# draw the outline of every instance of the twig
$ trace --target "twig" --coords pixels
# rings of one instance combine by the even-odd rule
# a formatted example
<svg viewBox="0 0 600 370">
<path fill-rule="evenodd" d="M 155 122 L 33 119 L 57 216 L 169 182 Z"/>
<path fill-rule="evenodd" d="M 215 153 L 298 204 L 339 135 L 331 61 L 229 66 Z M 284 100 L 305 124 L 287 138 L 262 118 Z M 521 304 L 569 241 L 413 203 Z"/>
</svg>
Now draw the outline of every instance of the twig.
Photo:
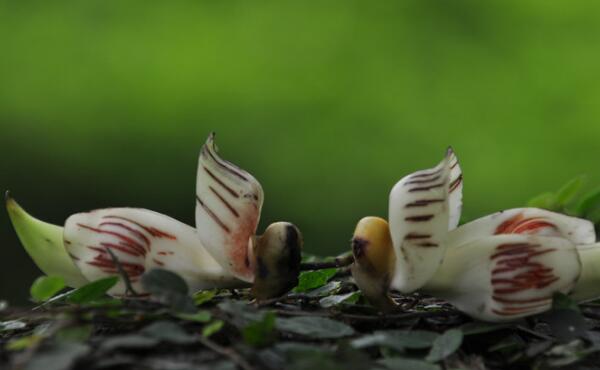
<svg viewBox="0 0 600 370">
<path fill-rule="evenodd" d="M 106 251 L 108 252 L 116 267 L 119 274 L 122 278 L 126 288 L 126 296 L 129 295 L 133 297 L 138 297 L 139 295 L 134 289 L 129 278 L 129 276 L 125 271 L 118 258 L 110 248 L 106 247 Z"/>
<path fill-rule="evenodd" d="M 204 337 L 199 337 L 199 341 L 206 347 L 217 353 L 227 357 L 232 361 L 238 365 L 245 370 L 255 370 L 255 368 L 248 363 L 243 357 L 233 350 L 233 349 L 221 346 L 208 338 Z"/>
<path fill-rule="evenodd" d="M 354 262 L 354 258 L 352 254 L 346 254 L 338 256 L 331 261 L 315 262 L 305 262 L 300 265 L 300 271 L 313 270 L 318 270 L 330 268 L 336 268 L 348 266 Z"/>
</svg>

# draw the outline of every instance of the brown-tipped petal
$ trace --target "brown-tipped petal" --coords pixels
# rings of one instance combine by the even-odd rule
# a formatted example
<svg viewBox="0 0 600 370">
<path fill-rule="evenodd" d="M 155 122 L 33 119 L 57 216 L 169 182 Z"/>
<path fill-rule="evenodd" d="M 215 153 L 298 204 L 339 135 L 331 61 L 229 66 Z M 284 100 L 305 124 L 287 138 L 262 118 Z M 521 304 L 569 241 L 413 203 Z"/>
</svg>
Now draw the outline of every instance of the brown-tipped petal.
<svg viewBox="0 0 600 370">
<path fill-rule="evenodd" d="M 202 149 L 199 158 L 196 189 L 196 226 L 200 240 L 212 255 L 221 265 L 235 276 L 243 280 L 251 282 L 254 278 L 254 268 L 249 246 L 251 237 L 255 234 L 263 201 L 263 191 L 259 182 L 248 172 L 219 157 L 214 141 L 214 135 L 211 134 Z"/>
<path fill-rule="evenodd" d="M 446 247 L 445 243 L 451 221 L 450 216 L 451 201 L 450 196 L 453 192 L 460 191 L 460 186 L 453 187 L 452 182 L 460 178 L 452 179 L 452 167 L 455 163 L 455 157 L 452 151 L 448 151 L 447 155 L 436 167 L 426 170 L 418 171 L 403 178 L 394 186 L 390 194 L 389 209 L 389 221 L 391 236 L 396 254 L 396 265 L 395 274 L 392 280 L 392 287 L 403 292 L 411 292 L 421 287 L 432 277 L 442 261 Z M 452 217 L 457 218 L 460 208 L 458 199 L 451 198 L 455 209 Z"/>
<path fill-rule="evenodd" d="M 354 257 L 354 262 L 351 268 L 352 275 L 358 287 L 369 302 L 384 312 L 390 312 L 398 307 L 389 296 L 390 281 L 394 273 L 395 263 L 395 256 L 390 234 L 388 224 L 384 219 L 377 217 L 365 217 L 358 222 L 352 240 L 352 250 Z"/>
<path fill-rule="evenodd" d="M 577 245 L 585 245 L 595 243 L 596 237 L 593 223 L 587 220 L 573 217 L 537 208 L 517 208 L 502 211 L 483 217 L 463 225 L 449 233 L 448 241 L 449 248 L 464 244 L 470 241 L 486 236 L 505 234 L 519 234 L 564 237 Z"/>
<path fill-rule="evenodd" d="M 301 253 L 303 242 L 302 234 L 296 226 L 290 223 L 284 222 L 278 222 L 270 225 L 262 236 L 256 238 L 253 254 L 255 259 L 255 276 L 252 291 L 253 296 L 260 300 L 278 297 L 286 293 L 298 284 L 298 279 L 300 271 Z"/>
<path fill-rule="evenodd" d="M 202 245 L 197 236 L 195 229 L 172 218 L 146 209 L 130 208 L 108 208 L 73 215 L 66 220 L 64 231 L 64 242 L 68 253 L 86 278 L 91 281 L 119 274 L 118 267 L 107 250 L 111 250 L 130 280 L 134 289 L 139 293 L 143 292 L 140 280 L 141 274 L 154 268 L 163 268 L 179 274 L 188 284 L 191 290 L 220 287 L 244 286 L 242 282 L 236 279 L 218 264 Z M 124 295 L 126 289 L 125 284 L 121 281 L 109 293 L 115 295 Z"/>
<path fill-rule="evenodd" d="M 530 235 L 509 234 L 483 237 L 453 248 L 448 249 L 443 263 L 434 279 L 425 286 L 424 290 L 448 301 L 462 311 L 480 320 L 501 322 L 513 320 L 545 311 L 551 308 L 553 294 L 557 292 L 567 294 L 573 289 L 581 272 L 581 262 L 575 245 L 567 239 L 556 237 L 547 237 Z"/>
</svg>

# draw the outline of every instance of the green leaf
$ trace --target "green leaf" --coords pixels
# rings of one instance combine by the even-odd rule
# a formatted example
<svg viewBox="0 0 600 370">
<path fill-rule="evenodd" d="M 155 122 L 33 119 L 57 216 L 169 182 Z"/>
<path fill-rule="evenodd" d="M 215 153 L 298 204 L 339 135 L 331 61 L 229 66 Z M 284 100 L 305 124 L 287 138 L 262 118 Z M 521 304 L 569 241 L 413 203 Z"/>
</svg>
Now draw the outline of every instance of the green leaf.
<svg viewBox="0 0 600 370">
<path fill-rule="evenodd" d="M 578 192 L 579 192 L 585 183 L 587 176 L 581 175 L 571 180 L 561 187 L 556 194 L 555 201 L 559 207 L 563 208 L 573 201 Z"/>
<path fill-rule="evenodd" d="M 551 192 L 547 192 L 534 197 L 527 202 L 527 207 L 531 207 L 540 208 L 553 211 L 557 209 L 557 204 L 555 195 Z"/>
<path fill-rule="evenodd" d="M 334 293 L 338 291 L 341 287 L 341 282 L 336 280 L 335 281 L 331 281 L 322 286 L 307 293 L 305 294 L 309 297 L 321 297 L 329 295 Z"/>
<path fill-rule="evenodd" d="M 251 322 L 258 321 L 262 320 L 264 314 L 260 312 L 253 307 L 243 302 L 239 301 L 230 300 L 226 300 L 218 304 L 217 307 L 221 310 L 226 313 L 230 316 L 232 321 L 235 326 L 243 328 Z"/>
<path fill-rule="evenodd" d="M 57 341 L 64 342 L 83 342 L 87 340 L 91 335 L 93 331 L 94 327 L 90 323 L 85 325 L 66 327 L 60 330 L 56 333 L 56 337 Z"/>
<path fill-rule="evenodd" d="M 119 277 L 115 276 L 97 280 L 80 287 L 70 292 L 67 297 L 67 302 L 75 304 L 82 304 L 90 302 L 102 297 L 110 289 L 119 282 Z"/>
<path fill-rule="evenodd" d="M 209 322 L 212 316 L 210 312 L 208 311 L 203 310 L 196 313 L 191 314 L 189 313 L 177 313 L 175 316 L 183 320 L 197 322 L 206 323 L 204 322 Z"/>
<path fill-rule="evenodd" d="M 184 295 L 188 295 L 188 287 L 185 281 L 177 274 L 168 270 L 158 268 L 154 268 L 143 275 L 141 281 L 144 288 L 150 293 L 159 295 L 166 292 L 173 293 L 178 293 Z"/>
<path fill-rule="evenodd" d="M 194 337 L 186 333 L 180 325 L 170 321 L 157 321 L 143 328 L 139 333 L 145 336 L 157 339 L 163 342 L 167 342 L 177 344 L 189 344 L 197 341 Z"/>
<path fill-rule="evenodd" d="M 276 321 L 276 327 L 280 330 L 313 338 L 339 338 L 355 334 L 354 333 L 354 329 L 351 327 L 343 323 L 322 317 L 302 316 L 301 317 L 287 318 L 278 318 Z"/>
<path fill-rule="evenodd" d="M 145 290 L 149 292 L 155 297 L 159 299 L 164 303 L 169 305 L 171 309 L 178 312 L 193 313 L 197 310 L 193 300 L 188 294 L 189 290 L 186 282 L 177 273 L 163 269 L 155 268 L 142 275 L 141 283 Z"/>
<path fill-rule="evenodd" d="M 209 324 L 204 327 L 202 331 L 202 335 L 205 337 L 209 337 L 218 332 L 223 328 L 224 324 L 225 323 L 221 320 L 216 320 Z"/>
<path fill-rule="evenodd" d="M 255 347 L 264 347 L 273 342 L 275 338 L 274 332 L 275 326 L 276 316 L 273 312 L 269 312 L 264 315 L 262 320 L 253 322 L 247 325 L 242 331 L 244 341 L 248 344 Z"/>
<path fill-rule="evenodd" d="M 324 297 L 318 301 L 321 307 L 327 308 L 331 307 L 336 306 L 343 303 L 356 303 L 359 296 L 359 292 L 348 292 L 350 293 L 339 295 L 332 295 Z"/>
<path fill-rule="evenodd" d="M 28 325 L 25 322 L 17 320 L 8 320 L 10 321 L 6 321 L 0 322 L 0 333 L 7 331 L 11 331 L 23 329 Z"/>
<path fill-rule="evenodd" d="M 590 192 L 583 196 L 581 200 L 576 207 L 576 212 L 577 216 L 586 218 L 593 222 L 597 222 L 599 220 L 593 220 L 588 216 L 598 214 L 598 210 L 600 210 L 600 187 Z"/>
<path fill-rule="evenodd" d="M 25 366 L 25 370 L 62 370 L 72 368 L 76 361 L 90 352 L 90 347 L 81 343 L 73 342 L 58 342 L 51 346 L 43 349 L 35 354 Z"/>
<path fill-rule="evenodd" d="M 404 351 L 404 349 L 421 349 L 430 348 L 439 336 L 439 334 L 433 332 L 418 330 L 389 330 L 385 331 L 376 331 L 372 334 L 368 334 L 353 340 L 351 343 L 352 347 L 361 348 L 377 346 L 384 346 L 399 351 Z"/>
<path fill-rule="evenodd" d="M 568 296 L 559 292 L 553 293 L 552 309 L 555 310 L 566 309 L 575 311 L 580 312 L 578 304 Z"/>
<path fill-rule="evenodd" d="M 483 334 L 496 331 L 508 329 L 512 327 L 510 324 L 500 324 L 483 322 L 479 322 L 475 321 L 476 322 L 470 322 L 460 326 L 460 330 L 462 331 L 464 336 L 473 335 Z"/>
<path fill-rule="evenodd" d="M 5 346 L 6 350 L 13 351 L 18 351 L 26 349 L 30 347 L 39 343 L 43 338 L 40 334 L 33 334 L 27 336 L 16 338 L 9 341 Z"/>
<path fill-rule="evenodd" d="M 461 346 L 463 338 L 463 334 L 460 330 L 456 329 L 450 329 L 444 333 L 434 340 L 433 345 L 429 353 L 426 358 L 427 361 L 432 362 L 436 362 L 441 360 L 447 357 L 455 352 Z"/>
<path fill-rule="evenodd" d="M 210 301 L 216 296 L 217 292 L 217 290 L 212 289 L 214 290 L 205 290 L 197 292 L 194 294 L 193 298 L 195 305 L 199 306 Z"/>
<path fill-rule="evenodd" d="M 296 292 L 305 292 L 321 287 L 326 284 L 328 280 L 336 274 L 338 270 L 337 268 L 330 268 L 326 269 L 311 271 L 302 271 L 299 277 L 299 282 L 297 286 L 293 291 Z"/>
<path fill-rule="evenodd" d="M 48 300 L 60 291 L 65 287 L 65 282 L 63 278 L 59 276 L 39 276 L 33 283 L 30 289 L 31 296 L 35 302 L 42 302 Z"/>
<path fill-rule="evenodd" d="M 386 368 L 392 370 L 404 369 L 417 370 L 440 370 L 439 365 L 434 364 L 427 362 L 419 360 L 399 357 L 391 357 L 387 358 L 381 359 L 377 362 L 382 365 Z"/>
</svg>

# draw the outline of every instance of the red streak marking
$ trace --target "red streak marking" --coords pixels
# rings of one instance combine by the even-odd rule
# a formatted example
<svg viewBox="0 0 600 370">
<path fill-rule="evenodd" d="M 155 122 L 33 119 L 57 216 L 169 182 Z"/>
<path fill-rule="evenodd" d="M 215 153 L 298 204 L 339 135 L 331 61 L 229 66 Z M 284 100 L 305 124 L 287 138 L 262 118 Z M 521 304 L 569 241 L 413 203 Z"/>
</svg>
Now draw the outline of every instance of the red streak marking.
<svg viewBox="0 0 600 370">
<path fill-rule="evenodd" d="M 177 240 L 177 237 L 154 227 L 148 226 L 142 224 L 127 218 L 120 216 L 110 215 L 102 217 L 104 218 L 121 219 L 119 220 L 127 221 L 143 229 L 154 237 L 161 238 L 165 238 L 173 240 Z"/>
<path fill-rule="evenodd" d="M 506 303 L 526 303 L 547 302 L 551 302 L 552 298 L 550 297 L 544 297 L 525 299 L 514 299 L 506 298 L 499 296 L 493 296 L 492 298 L 499 302 Z"/>
<path fill-rule="evenodd" d="M 230 233 L 231 231 L 228 226 L 224 224 L 224 223 L 207 205 L 203 202 L 199 196 L 197 196 L 197 200 L 198 202 L 207 214 L 220 226 L 225 232 Z"/>
<path fill-rule="evenodd" d="M 452 181 L 449 187 L 449 192 L 451 193 L 458 188 L 461 183 L 462 183 L 463 175 L 461 174 L 453 181 Z"/>
<path fill-rule="evenodd" d="M 446 184 L 444 183 L 440 183 L 436 184 L 427 186 L 420 187 L 416 187 L 408 190 L 408 192 L 414 192 L 427 191 L 436 188 L 442 187 Z"/>
<path fill-rule="evenodd" d="M 436 243 L 430 242 L 422 242 L 424 243 L 419 243 L 413 244 L 420 247 L 436 247 L 440 246 Z"/>
<path fill-rule="evenodd" d="M 141 232 L 124 224 L 117 222 L 103 222 L 98 225 L 100 226 L 109 225 L 113 226 L 120 227 L 129 231 L 134 234 L 138 237 L 143 240 L 148 248 L 150 247 L 150 240 Z"/>
<path fill-rule="evenodd" d="M 145 254 L 145 250 L 144 247 L 135 240 L 128 237 L 120 233 L 113 231 L 96 228 L 86 225 L 78 223 L 78 226 L 101 234 L 105 234 L 112 235 L 125 242 L 133 248 L 138 248 L 144 251 Z"/>
<path fill-rule="evenodd" d="M 206 145 L 204 145 L 202 150 L 204 153 L 208 153 L 211 158 L 219 165 L 223 168 L 241 179 L 245 181 L 249 180 L 243 175 L 234 169 L 235 166 L 229 162 L 225 161 L 221 161 L 216 158 L 216 157 L 209 148 L 208 149 Z"/>
<path fill-rule="evenodd" d="M 429 206 L 427 205 L 434 203 L 442 202 L 446 199 L 421 199 L 423 200 L 418 200 L 407 204 L 406 203 L 405 208 L 419 207 Z"/>
<path fill-rule="evenodd" d="M 405 239 L 426 239 L 431 237 L 433 235 L 427 234 L 422 234 L 416 233 L 410 232 L 412 233 L 408 233 L 405 237 Z"/>
<path fill-rule="evenodd" d="M 119 245 L 111 243 L 101 242 L 100 245 L 107 248 L 115 249 L 127 254 L 138 257 L 139 256 L 144 256 L 146 252 L 145 250 L 142 252 L 128 246 Z"/>
<path fill-rule="evenodd" d="M 410 177 L 412 178 L 427 177 L 439 174 L 443 169 L 444 168 L 440 168 L 440 169 L 430 172 L 414 174 Z"/>
<path fill-rule="evenodd" d="M 235 198 L 239 198 L 239 194 L 237 193 L 223 182 L 217 177 L 209 170 L 204 166 L 203 167 L 203 168 L 208 175 L 220 185 Z"/>
<path fill-rule="evenodd" d="M 493 313 L 500 315 L 514 315 L 526 313 L 545 307 L 549 307 L 552 299 L 546 296 L 526 298 L 514 297 L 513 294 L 529 291 L 533 293 L 537 290 L 543 289 L 560 280 L 553 272 L 553 268 L 549 267 L 538 261 L 532 261 L 534 257 L 555 251 L 557 249 L 551 248 L 541 249 L 542 245 L 523 243 L 509 243 L 496 246 L 497 252 L 490 256 L 491 261 L 496 260 L 496 266 L 491 272 L 491 284 L 493 288 L 493 294 L 492 298 L 502 306 L 500 309 L 492 309 Z"/>
<path fill-rule="evenodd" d="M 239 218 L 239 214 L 236 209 L 231 206 L 212 186 L 209 186 L 209 188 L 213 193 L 213 194 L 217 196 L 217 197 L 228 209 L 234 216 Z"/>
<path fill-rule="evenodd" d="M 161 261 L 155 258 L 152 260 L 157 264 L 161 266 L 164 266 L 164 263 Z"/>
<path fill-rule="evenodd" d="M 421 179 L 411 180 L 403 184 L 406 186 L 410 184 L 420 184 L 432 182 L 439 179 L 442 176 L 438 174 L 438 175 L 431 178 L 427 178 Z"/>
<path fill-rule="evenodd" d="M 431 220 L 434 216 L 432 213 L 431 215 L 427 215 L 411 216 L 405 217 L 406 222 L 407 221 L 416 222 L 420 222 L 427 221 Z"/>
<path fill-rule="evenodd" d="M 494 235 L 503 234 L 523 234 L 521 233 L 535 234 L 538 230 L 542 229 L 547 228 L 557 229 L 556 225 L 550 222 L 538 217 L 530 218 L 524 218 L 523 214 L 519 213 L 513 217 L 501 223 L 496 229 Z"/>
</svg>

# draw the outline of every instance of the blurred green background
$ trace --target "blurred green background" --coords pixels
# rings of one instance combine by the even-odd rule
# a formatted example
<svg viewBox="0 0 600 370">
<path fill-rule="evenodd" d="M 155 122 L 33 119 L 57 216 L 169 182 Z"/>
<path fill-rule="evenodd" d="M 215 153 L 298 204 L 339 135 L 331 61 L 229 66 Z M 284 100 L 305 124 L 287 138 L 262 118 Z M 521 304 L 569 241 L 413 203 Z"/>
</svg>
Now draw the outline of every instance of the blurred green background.
<svg viewBox="0 0 600 370">
<path fill-rule="evenodd" d="M 600 184 L 598 167 L 600 128 L 600 2 L 425 0 L 385 2 L 338 1 L 304 2 L 256 1 L 0 1 L 0 188 L 11 189 L 17 200 L 36 217 L 59 224 L 74 212 L 109 206 L 136 206 L 154 209 L 193 225 L 196 162 L 199 150 L 209 132 L 215 130 L 222 155 L 253 173 L 263 184 L 266 197 L 260 229 L 277 219 L 295 222 L 304 232 L 307 252 L 324 255 L 345 251 L 356 220 L 365 215 L 386 215 L 388 190 L 407 172 L 431 166 L 441 159 L 447 145 L 453 145 L 461 160 L 465 176 L 465 218 L 471 218 L 505 208 L 518 206 L 537 193 L 554 189 L 577 174 L 587 173 L 592 184 Z M 0 216 L 0 297 L 24 304 L 31 281 L 39 274 L 19 244 L 4 211 Z"/>
</svg>

